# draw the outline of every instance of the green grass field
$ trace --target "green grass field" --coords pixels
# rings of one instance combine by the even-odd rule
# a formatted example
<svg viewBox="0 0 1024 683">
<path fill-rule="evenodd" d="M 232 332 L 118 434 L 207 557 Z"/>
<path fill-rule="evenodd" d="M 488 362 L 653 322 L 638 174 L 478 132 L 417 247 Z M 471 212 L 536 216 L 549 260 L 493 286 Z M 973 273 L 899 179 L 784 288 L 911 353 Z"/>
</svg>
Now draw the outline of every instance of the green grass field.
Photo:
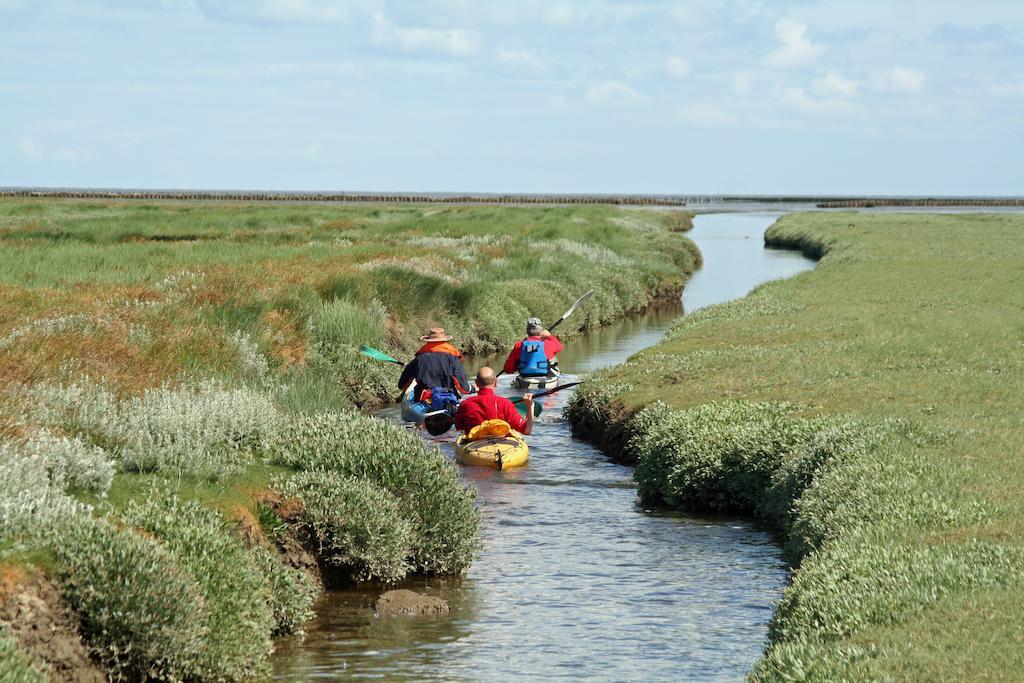
<svg viewBox="0 0 1024 683">
<path fill-rule="evenodd" d="M 768 231 L 768 242 L 823 257 L 815 270 L 763 286 L 744 299 L 703 310 L 678 322 L 662 342 L 603 374 L 575 397 L 568 414 L 582 430 L 593 429 L 636 460 L 641 495 L 651 503 L 686 509 L 754 513 L 779 532 L 797 569 L 772 623 L 771 645 L 754 674 L 763 680 L 1016 680 L 1024 678 L 1024 547 L 1024 418 L 1024 217 L 1017 215 L 818 214 L 787 215 Z"/>
<path fill-rule="evenodd" d="M 517 337 L 530 314 L 551 320 L 586 289 L 597 289 L 596 297 L 562 330 L 569 335 L 645 307 L 654 298 L 676 292 L 700 258 L 691 242 L 672 233 L 689 229 L 689 214 L 595 206 L 563 208 L 235 205 L 150 204 L 9 200 L 0 206 L 0 384 L 54 379 L 74 366 L 74 376 L 101 379 L 122 395 L 190 375 L 242 379 L 265 366 L 278 373 L 295 368 L 293 403 L 325 407 L 332 401 L 374 402 L 391 392 L 381 368 L 361 362 L 354 352 L 360 343 L 376 343 L 408 355 L 415 347 L 415 338 L 430 324 L 446 325 L 466 353 L 499 350 Z"/>
<path fill-rule="evenodd" d="M 561 208 L 141 204 L 13 200 L 0 202 L 0 578 L 33 566 L 43 570 L 77 614 L 91 654 L 114 678 L 173 680 L 245 680 L 266 677 L 272 636 L 295 631 L 309 616 L 315 588 L 304 570 L 289 563 L 296 542 L 316 554 L 324 582 L 395 581 L 411 575 L 458 575 L 477 555 L 481 517 L 455 466 L 409 430 L 356 412 L 395 395 L 398 369 L 360 356 L 362 342 L 408 358 L 426 326 L 444 324 L 467 353 L 503 349 L 521 335 L 528 315 L 552 321 L 579 295 L 593 288 L 595 296 L 563 329 L 567 336 L 642 309 L 658 298 L 676 294 L 701 257 L 682 232 L 690 227 L 690 214 L 596 206 Z M 0 629 L 0 669 L 22 675 L 35 663 L 18 653 Z M 19 588 L 13 578 L 0 585 L 0 601 Z"/>
</svg>

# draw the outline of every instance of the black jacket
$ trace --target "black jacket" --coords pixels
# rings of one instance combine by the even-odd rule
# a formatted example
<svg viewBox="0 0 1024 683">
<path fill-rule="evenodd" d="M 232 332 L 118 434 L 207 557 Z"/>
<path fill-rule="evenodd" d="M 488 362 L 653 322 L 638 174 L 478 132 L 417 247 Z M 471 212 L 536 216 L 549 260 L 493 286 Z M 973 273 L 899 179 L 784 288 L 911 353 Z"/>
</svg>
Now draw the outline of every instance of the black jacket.
<svg viewBox="0 0 1024 683">
<path fill-rule="evenodd" d="M 417 384 L 414 399 L 418 400 L 421 392 L 425 389 L 430 389 L 434 387 L 443 387 L 454 391 L 460 395 L 467 393 L 470 389 L 470 382 L 460 359 L 448 353 L 442 352 L 426 352 L 417 354 L 415 358 L 404 368 L 398 383 L 399 388 L 406 387 L 414 378 Z"/>
</svg>

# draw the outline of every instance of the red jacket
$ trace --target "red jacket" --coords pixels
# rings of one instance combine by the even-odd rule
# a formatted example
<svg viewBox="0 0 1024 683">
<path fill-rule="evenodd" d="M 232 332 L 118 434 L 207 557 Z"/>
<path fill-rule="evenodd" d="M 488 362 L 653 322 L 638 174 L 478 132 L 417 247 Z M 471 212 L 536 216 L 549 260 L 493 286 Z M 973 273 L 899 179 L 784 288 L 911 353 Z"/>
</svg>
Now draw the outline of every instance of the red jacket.
<svg viewBox="0 0 1024 683">
<path fill-rule="evenodd" d="M 465 398 L 458 407 L 455 417 L 455 427 L 465 433 L 489 419 L 501 419 L 507 422 L 515 431 L 522 431 L 526 425 L 526 419 L 518 413 L 513 403 L 508 399 L 495 394 L 493 388 L 488 387 L 479 389 L 478 395 Z"/>
<path fill-rule="evenodd" d="M 520 340 L 515 345 L 504 364 L 503 371 L 506 374 L 511 374 L 516 372 L 518 368 L 518 363 L 520 358 L 522 345 L 524 340 Z M 546 357 L 550 362 L 557 354 L 563 350 L 563 343 L 556 337 L 552 335 L 544 339 L 544 348 Z M 531 336 L 526 339 L 535 340 L 540 340 L 540 336 Z"/>
</svg>

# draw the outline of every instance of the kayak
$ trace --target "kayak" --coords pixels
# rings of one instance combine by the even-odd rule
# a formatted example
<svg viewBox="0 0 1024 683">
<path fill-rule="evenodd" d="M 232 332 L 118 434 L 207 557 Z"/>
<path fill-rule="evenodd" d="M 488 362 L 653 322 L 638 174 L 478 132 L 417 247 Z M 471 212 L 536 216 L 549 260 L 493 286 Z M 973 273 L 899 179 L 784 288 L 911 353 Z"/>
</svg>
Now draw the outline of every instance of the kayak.
<svg viewBox="0 0 1024 683">
<path fill-rule="evenodd" d="M 401 416 L 404 421 L 414 423 L 418 425 L 423 424 L 425 414 L 430 411 L 430 404 L 420 401 L 414 401 L 413 399 L 415 384 L 414 382 L 403 397 L 401 403 Z"/>
<path fill-rule="evenodd" d="M 532 390 L 549 389 L 558 386 L 561 375 L 557 369 L 553 369 L 549 374 L 542 376 L 530 376 L 516 375 L 512 383 L 514 387 L 524 390 Z"/>
<path fill-rule="evenodd" d="M 509 469 L 523 466 L 527 464 L 529 453 L 528 445 L 522 435 L 512 430 L 507 436 L 486 438 L 470 441 L 466 441 L 465 435 L 459 436 L 455 443 L 455 451 L 456 459 L 464 465 L 495 468 L 500 469 Z"/>
</svg>

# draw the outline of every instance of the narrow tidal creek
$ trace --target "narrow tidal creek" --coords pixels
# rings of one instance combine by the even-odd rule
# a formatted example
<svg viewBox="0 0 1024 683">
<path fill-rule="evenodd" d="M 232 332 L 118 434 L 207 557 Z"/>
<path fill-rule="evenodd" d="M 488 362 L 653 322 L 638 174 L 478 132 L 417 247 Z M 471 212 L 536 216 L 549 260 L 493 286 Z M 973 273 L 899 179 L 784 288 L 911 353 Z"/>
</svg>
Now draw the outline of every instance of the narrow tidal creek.
<svg viewBox="0 0 1024 683">
<path fill-rule="evenodd" d="M 546 399 L 543 414 L 530 439 L 530 464 L 523 469 L 504 472 L 464 467 L 463 476 L 477 488 L 485 526 L 483 552 L 466 577 L 410 581 L 402 586 L 449 600 L 452 616 L 438 619 L 376 619 L 371 605 L 382 588 L 333 592 L 323 597 L 305 638 L 279 642 L 274 675 L 280 680 L 375 678 L 390 680 L 496 680 L 542 678 L 577 678 L 615 680 L 740 680 L 760 654 L 766 638 L 768 620 L 787 580 L 787 568 L 770 537 L 744 520 L 696 517 L 641 509 L 630 468 L 612 463 L 591 445 L 573 439 L 560 411 L 571 389 Z M 657 341 L 679 313 L 742 296 L 757 284 L 811 268 L 813 263 L 792 252 L 764 250 L 762 235 L 779 214 L 737 213 L 699 215 L 690 234 L 704 255 L 704 266 L 687 284 L 681 305 L 667 306 L 572 341 L 559 358 L 565 373 L 581 374 L 620 362 Z M 502 362 L 495 359 L 472 359 L 470 373 L 480 364 Z M 401 419 L 393 408 L 380 413 L 383 419 Z M 450 454 L 452 435 L 440 447 Z M 513 393 L 505 380 L 501 393 Z"/>
</svg>

